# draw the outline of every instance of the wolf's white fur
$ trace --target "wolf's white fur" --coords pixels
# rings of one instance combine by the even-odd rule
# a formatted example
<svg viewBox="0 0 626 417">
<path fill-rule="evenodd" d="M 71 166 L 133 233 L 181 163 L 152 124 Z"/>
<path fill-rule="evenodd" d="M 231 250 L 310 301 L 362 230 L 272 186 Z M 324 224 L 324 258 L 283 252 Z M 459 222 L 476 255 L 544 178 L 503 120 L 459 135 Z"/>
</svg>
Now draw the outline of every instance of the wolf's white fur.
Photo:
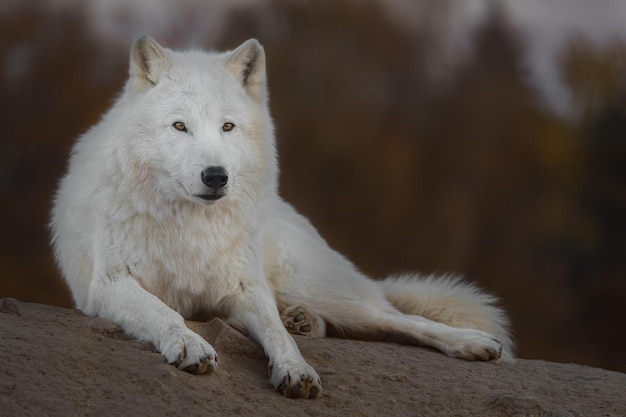
<svg viewBox="0 0 626 417">
<path fill-rule="evenodd" d="M 102 316 L 119 324 L 129 335 L 152 342 L 168 361 L 190 372 L 203 373 L 217 366 L 218 357 L 212 346 L 185 326 L 184 319 L 201 314 L 215 314 L 246 330 L 263 346 L 270 360 L 271 384 L 287 396 L 316 397 L 321 391 L 320 379 L 312 367 L 306 363 L 283 323 L 293 331 L 322 336 L 329 332 L 365 338 L 395 337 L 409 343 L 429 345 L 455 357 L 483 360 L 513 359 L 507 319 L 494 298 L 457 279 L 410 276 L 398 277 L 378 282 L 365 277 L 349 261 L 330 248 L 308 221 L 280 198 L 277 188 L 278 169 L 272 122 L 268 109 L 264 50 L 256 40 L 247 41 L 235 50 L 223 53 L 197 51 L 177 52 L 162 47 L 145 36 L 137 41 L 131 51 L 130 77 L 119 99 L 101 121 L 79 139 L 72 152 L 68 172 L 62 180 L 54 204 L 51 223 L 55 254 L 78 308 L 88 314 Z M 204 183 L 203 170 L 212 167 L 223 168 L 228 176 L 225 186 Z"/>
</svg>

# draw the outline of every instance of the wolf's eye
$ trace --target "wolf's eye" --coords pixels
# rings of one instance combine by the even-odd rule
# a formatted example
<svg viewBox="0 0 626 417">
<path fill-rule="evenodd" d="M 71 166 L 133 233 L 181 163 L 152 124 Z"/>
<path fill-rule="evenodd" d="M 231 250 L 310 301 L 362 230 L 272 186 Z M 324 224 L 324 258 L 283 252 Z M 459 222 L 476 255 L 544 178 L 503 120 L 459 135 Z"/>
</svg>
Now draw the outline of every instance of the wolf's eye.
<svg viewBox="0 0 626 417">
<path fill-rule="evenodd" d="M 173 123 L 173 126 L 176 130 L 184 132 L 187 132 L 187 128 L 183 122 L 178 121 Z"/>
<path fill-rule="evenodd" d="M 223 124 L 222 128 L 223 132 L 229 132 L 233 130 L 235 126 L 234 124 L 230 122 L 227 122 Z"/>
</svg>

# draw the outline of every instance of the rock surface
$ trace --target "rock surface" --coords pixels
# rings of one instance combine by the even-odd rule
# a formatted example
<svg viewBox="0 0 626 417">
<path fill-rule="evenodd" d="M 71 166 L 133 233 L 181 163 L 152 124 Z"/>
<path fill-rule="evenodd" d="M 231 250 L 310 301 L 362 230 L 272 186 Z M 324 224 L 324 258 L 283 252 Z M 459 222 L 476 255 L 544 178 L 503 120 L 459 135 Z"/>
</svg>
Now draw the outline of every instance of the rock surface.
<svg viewBox="0 0 626 417">
<path fill-rule="evenodd" d="M 489 416 L 626 416 L 626 374 L 570 364 L 560 364 L 534 360 L 519 360 L 515 365 L 471 362 L 453 359 L 428 349 L 387 343 L 299 337 L 295 338 L 303 354 L 321 375 L 324 391 L 320 399 L 313 400 L 296 400 L 283 398 L 268 385 L 267 361 L 260 347 L 219 319 L 207 323 L 189 322 L 189 326 L 212 343 L 220 355 L 220 368 L 211 375 L 193 376 L 169 366 L 150 344 L 129 339 L 112 323 L 104 319 L 87 317 L 75 310 L 3 299 L 0 303 L 0 416 L 207 416 Z"/>
</svg>

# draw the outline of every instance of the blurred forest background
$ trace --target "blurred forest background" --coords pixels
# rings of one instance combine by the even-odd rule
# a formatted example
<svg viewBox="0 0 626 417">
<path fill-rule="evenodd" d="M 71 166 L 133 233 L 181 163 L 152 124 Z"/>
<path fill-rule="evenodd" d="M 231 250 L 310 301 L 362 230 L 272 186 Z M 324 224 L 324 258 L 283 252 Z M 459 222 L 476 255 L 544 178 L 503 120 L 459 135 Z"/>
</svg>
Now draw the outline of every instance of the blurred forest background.
<svg viewBox="0 0 626 417">
<path fill-rule="evenodd" d="M 409 270 L 461 273 L 499 296 L 512 317 L 521 357 L 580 363 L 626 372 L 626 42 L 620 37 L 600 43 L 574 30 L 551 57 L 568 98 L 564 107 L 555 110 L 545 92 L 529 81 L 527 31 L 514 23 L 506 2 L 488 1 L 487 12 L 456 39 L 457 49 L 449 48 L 461 1 L 253 1 L 217 2 L 77 1 L 7 0 L 0 9 L 0 296 L 69 307 L 73 304 L 51 256 L 47 224 L 54 189 L 65 168 L 71 145 L 109 106 L 126 79 L 130 43 L 141 33 L 153 35 L 165 46 L 231 49 L 247 38 L 257 37 L 267 49 L 272 111 L 275 118 L 281 158 L 283 195 L 314 223 L 332 245 L 374 278 Z M 105 26 L 98 15 L 106 4 L 118 3 Z"/>
</svg>

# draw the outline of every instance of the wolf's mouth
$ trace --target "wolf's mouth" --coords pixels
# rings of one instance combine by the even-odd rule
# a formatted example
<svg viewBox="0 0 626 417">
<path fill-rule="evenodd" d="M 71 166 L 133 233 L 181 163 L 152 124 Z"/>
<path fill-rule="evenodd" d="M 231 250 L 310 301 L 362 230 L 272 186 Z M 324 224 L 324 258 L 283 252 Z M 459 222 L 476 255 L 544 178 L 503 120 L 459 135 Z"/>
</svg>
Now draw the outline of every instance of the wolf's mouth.
<svg viewBox="0 0 626 417">
<path fill-rule="evenodd" d="M 206 201 L 215 201 L 223 197 L 225 195 L 223 194 L 205 194 L 203 195 L 195 195 L 195 197 L 198 197 Z"/>
</svg>

